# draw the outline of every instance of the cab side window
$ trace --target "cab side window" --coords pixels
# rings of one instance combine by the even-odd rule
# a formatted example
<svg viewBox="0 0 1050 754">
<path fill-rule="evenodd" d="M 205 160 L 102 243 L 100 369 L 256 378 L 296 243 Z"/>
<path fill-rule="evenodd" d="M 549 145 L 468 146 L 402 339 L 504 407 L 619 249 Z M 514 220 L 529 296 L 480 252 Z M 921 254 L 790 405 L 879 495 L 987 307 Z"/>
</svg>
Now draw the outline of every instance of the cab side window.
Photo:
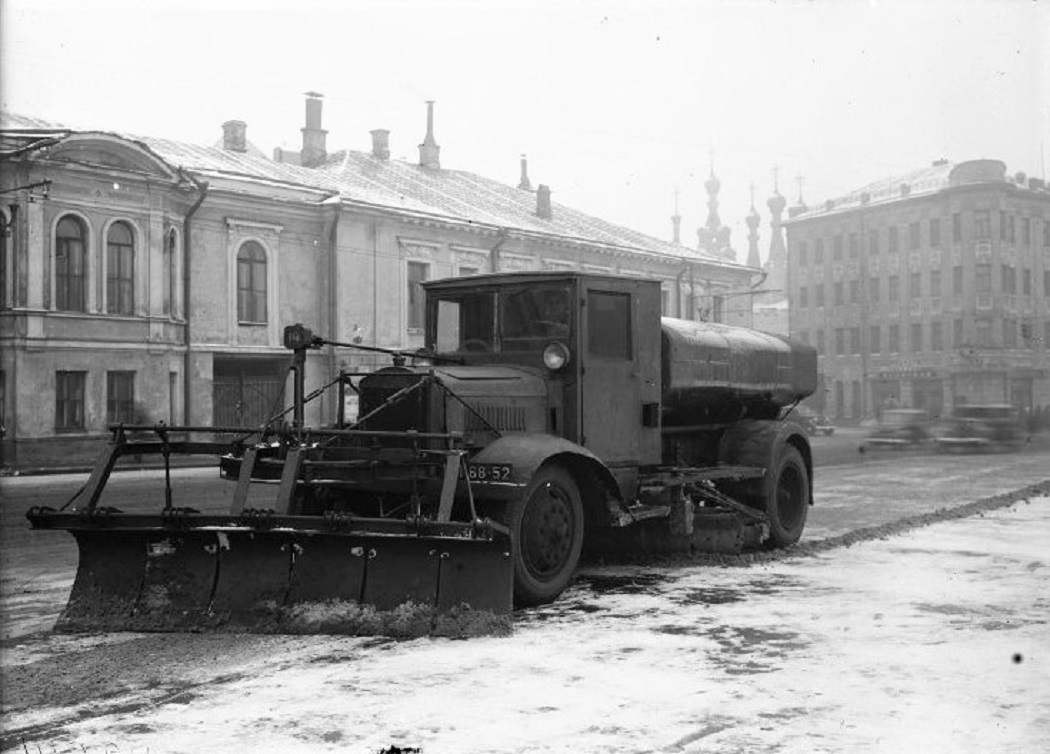
<svg viewBox="0 0 1050 754">
<path fill-rule="evenodd" d="M 591 355 L 610 358 L 625 359 L 632 359 L 631 326 L 631 297 L 629 293 L 610 292 L 589 290 L 587 309 L 588 331 L 588 351 Z"/>
</svg>

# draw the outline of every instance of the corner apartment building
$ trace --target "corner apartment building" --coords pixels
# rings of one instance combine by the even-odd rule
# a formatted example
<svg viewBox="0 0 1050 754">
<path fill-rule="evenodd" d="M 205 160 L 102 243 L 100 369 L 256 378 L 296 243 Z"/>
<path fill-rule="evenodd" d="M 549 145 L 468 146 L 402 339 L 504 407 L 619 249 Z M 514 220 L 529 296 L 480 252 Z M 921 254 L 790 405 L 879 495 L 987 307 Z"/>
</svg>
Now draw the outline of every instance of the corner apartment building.
<svg viewBox="0 0 1050 754">
<path fill-rule="evenodd" d="M 1050 191 L 1042 180 L 1019 173 L 1009 177 L 1002 161 L 984 159 L 952 164 L 942 161 L 903 176 L 880 181 L 816 208 L 797 213 L 787 221 L 790 333 L 818 349 L 823 388 L 815 398 L 830 415 L 846 421 L 872 417 L 888 406 L 923 408 L 937 417 L 962 404 L 1009 403 L 1024 409 L 1050 405 Z"/>
<path fill-rule="evenodd" d="M 301 322 L 332 341 L 400 349 L 419 347 L 423 337 L 422 281 L 443 277 L 509 270 L 579 269 L 660 279 L 665 313 L 689 319 L 710 312 L 730 323 L 745 323 L 748 315 L 722 306 L 734 291 L 747 290 L 755 269 L 675 243 L 668 243 L 552 201 L 548 186 L 533 188 L 523 159 L 517 186 L 442 166 L 431 105 L 418 162 L 391 159 L 387 130 L 375 129 L 370 150 L 328 152 L 320 95 L 308 93 L 301 151 L 275 150 L 272 160 L 249 142 L 244 121 L 226 121 L 218 144 L 206 146 L 108 131 L 77 129 L 9 113 L 0 114 L 0 421 L 0 465 L 6 469 L 77 465 L 94 460 L 110 424 L 139 422 L 232 427 L 259 426 L 284 402 L 289 355 L 280 342 L 284 325 Z M 310 355 L 308 391 L 322 385 L 343 370 L 366 370 L 385 362 L 384 357 L 330 346 Z M 309 422 L 331 421 L 338 407 L 324 400 L 310 406 Z"/>
</svg>

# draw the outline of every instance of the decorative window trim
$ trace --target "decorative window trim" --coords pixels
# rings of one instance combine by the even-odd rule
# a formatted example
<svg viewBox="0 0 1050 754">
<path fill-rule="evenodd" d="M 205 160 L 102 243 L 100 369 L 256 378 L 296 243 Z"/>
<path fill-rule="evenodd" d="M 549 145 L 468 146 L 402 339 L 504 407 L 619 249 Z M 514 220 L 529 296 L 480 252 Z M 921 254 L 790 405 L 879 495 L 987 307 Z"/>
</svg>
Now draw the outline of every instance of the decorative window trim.
<svg viewBox="0 0 1050 754">
<path fill-rule="evenodd" d="M 57 227 L 64 218 L 72 216 L 82 222 L 85 230 L 85 261 L 85 313 L 98 313 L 95 282 L 97 266 L 95 258 L 94 228 L 87 215 L 76 209 L 61 209 L 53 218 L 50 229 L 50 240 L 48 256 L 49 266 L 49 299 L 48 310 L 53 312 L 66 311 L 57 309 Z"/>
<path fill-rule="evenodd" d="M 442 245 L 433 242 L 402 237 L 398 237 L 399 251 L 402 259 L 416 261 L 425 262 L 432 265 L 438 263 Z"/>
<path fill-rule="evenodd" d="M 458 276 L 460 268 L 465 267 L 473 268 L 478 270 L 480 274 L 490 271 L 491 263 L 491 254 L 488 250 L 474 247 L 457 246 L 454 245 L 449 247 L 451 248 L 454 271 Z"/>
<path fill-rule="evenodd" d="M 532 256 L 501 252 L 499 260 L 500 272 L 523 271 L 534 271 L 536 268 L 536 258 Z"/>
<path fill-rule="evenodd" d="M 237 221 L 227 218 L 228 231 L 227 254 L 227 317 L 229 338 L 232 345 L 240 345 L 242 328 L 255 329 L 265 327 L 267 332 L 266 345 L 272 347 L 279 345 L 279 327 L 277 314 L 279 310 L 278 273 L 280 257 L 279 233 L 282 226 Z M 266 256 L 266 295 L 267 323 L 241 325 L 238 318 L 237 275 L 238 255 L 244 244 L 251 241 L 259 244 Z"/>
</svg>

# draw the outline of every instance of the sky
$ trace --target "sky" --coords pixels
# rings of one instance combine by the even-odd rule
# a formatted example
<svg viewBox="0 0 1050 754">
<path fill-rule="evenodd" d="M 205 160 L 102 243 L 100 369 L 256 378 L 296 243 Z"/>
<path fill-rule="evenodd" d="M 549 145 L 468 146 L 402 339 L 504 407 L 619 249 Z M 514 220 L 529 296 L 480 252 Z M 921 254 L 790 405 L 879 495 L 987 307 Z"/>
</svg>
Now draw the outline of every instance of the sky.
<svg viewBox="0 0 1050 754">
<path fill-rule="evenodd" d="M 1050 143 L 1050 0 L 968 0 L 664 1 L 346 0 L 210 0 L 94 0 L 0 0 L 0 105 L 5 110 L 83 127 L 214 144 L 229 118 L 246 121 L 248 139 L 269 156 L 274 147 L 300 149 L 306 91 L 322 92 L 329 151 L 370 148 L 370 129 L 388 128 L 393 157 L 415 161 L 426 129 L 426 100 L 433 100 L 442 167 L 472 171 L 516 186 L 521 155 L 527 153 L 532 184 L 548 184 L 553 200 L 668 240 L 677 201 L 683 242 L 692 246 L 708 212 L 704 183 L 713 167 L 721 182 L 719 211 L 740 260 L 746 259 L 751 186 L 762 221 L 759 243 L 764 260 L 770 240 L 768 200 L 776 187 L 793 204 L 800 195 L 811 206 L 887 177 L 926 166 L 934 160 L 1002 159 L 1010 171 L 1045 177 Z"/>
</svg>

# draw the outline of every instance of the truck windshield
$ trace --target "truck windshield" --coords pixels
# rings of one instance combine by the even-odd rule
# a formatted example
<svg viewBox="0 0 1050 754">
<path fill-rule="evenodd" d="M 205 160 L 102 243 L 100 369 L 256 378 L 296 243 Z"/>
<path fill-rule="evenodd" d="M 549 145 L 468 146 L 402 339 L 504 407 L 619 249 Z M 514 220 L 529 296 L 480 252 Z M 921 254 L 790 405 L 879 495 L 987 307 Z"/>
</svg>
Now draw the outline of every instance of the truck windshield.
<svg viewBox="0 0 1050 754">
<path fill-rule="evenodd" d="M 545 345 L 550 339 L 567 339 L 571 330 L 571 291 L 569 286 L 561 283 L 554 285 L 537 285 L 504 289 L 501 293 L 501 334 L 504 351 L 530 350 Z"/>
<path fill-rule="evenodd" d="M 439 299 L 437 303 L 436 339 L 435 348 L 438 353 L 483 353 L 495 351 L 495 294 L 490 292 L 470 292 L 451 295 Z"/>
</svg>

